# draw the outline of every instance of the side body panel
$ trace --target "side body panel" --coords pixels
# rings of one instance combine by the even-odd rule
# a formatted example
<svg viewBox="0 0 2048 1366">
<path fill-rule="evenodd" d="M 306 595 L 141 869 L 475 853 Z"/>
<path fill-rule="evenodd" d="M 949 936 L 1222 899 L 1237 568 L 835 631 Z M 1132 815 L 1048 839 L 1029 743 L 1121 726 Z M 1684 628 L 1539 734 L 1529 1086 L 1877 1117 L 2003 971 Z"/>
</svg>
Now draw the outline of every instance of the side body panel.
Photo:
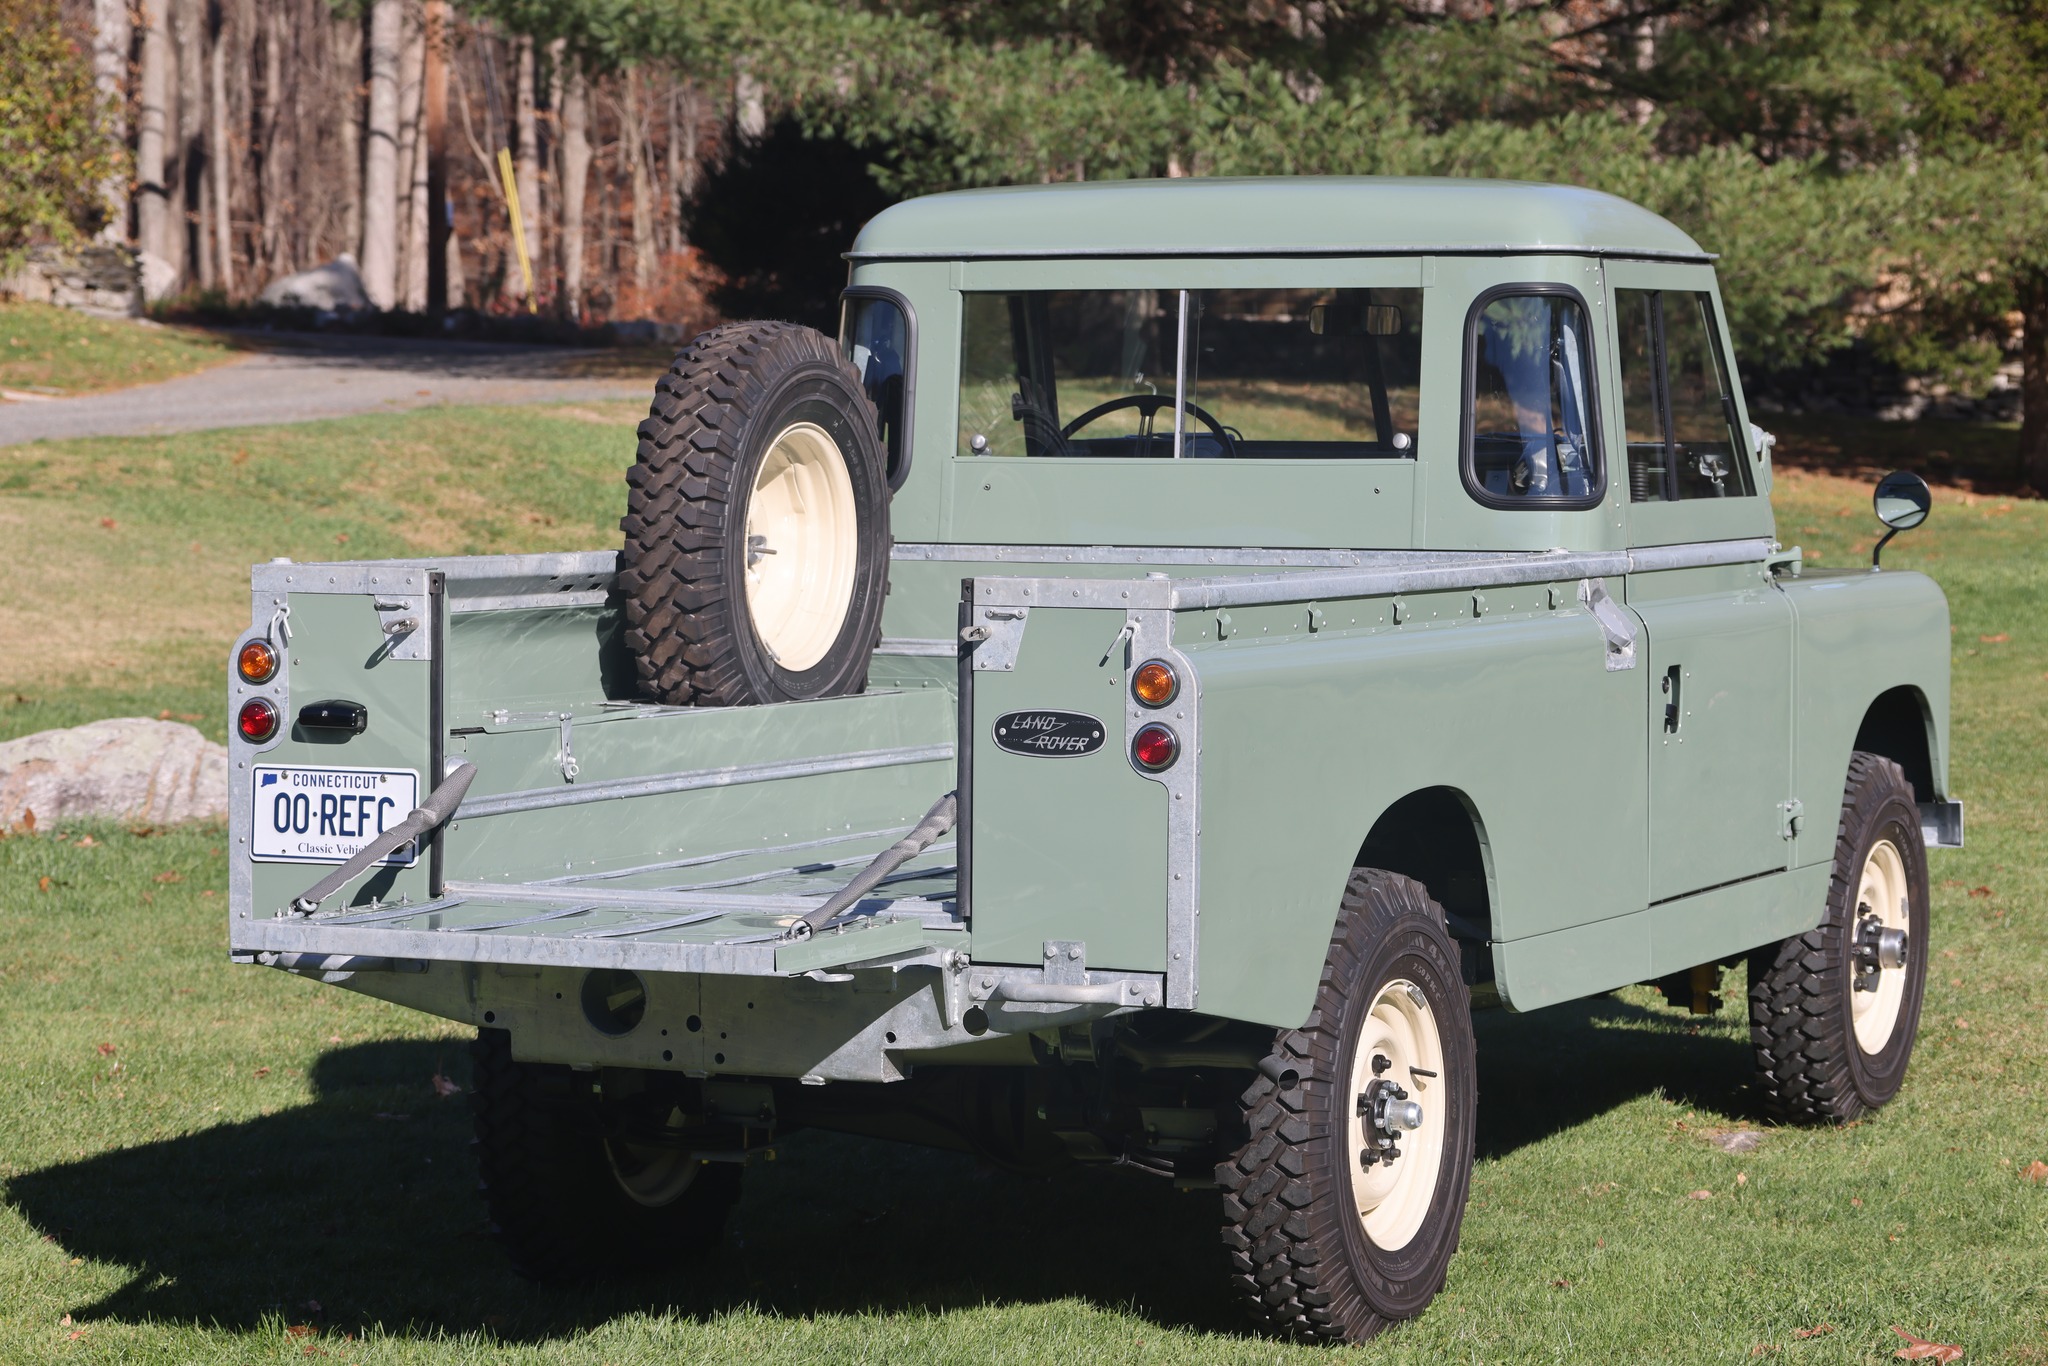
<svg viewBox="0 0 2048 1366">
<path fill-rule="evenodd" d="M 1917 794 L 1922 801 L 1955 796 L 1947 775 L 1950 746 L 1950 642 L 1948 606 L 1940 589 L 1927 575 L 1905 570 L 1806 570 L 1800 578 L 1785 580 L 1785 593 L 1795 615 L 1795 695 L 1792 796 L 1802 804 L 1803 816 L 1793 847 L 1793 862 L 1801 867 L 1830 860 L 1848 763 L 1860 725 L 1878 696 L 1896 687 L 1913 688 L 1923 711 L 1932 791 Z"/>
<path fill-rule="evenodd" d="M 1219 640 L 1217 618 L 1183 613 L 1176 627 L 1202 678 L 1201 1010 L 1282 1025 L 1298 1024 L 1308 1010 L 1346 877 L 1376 817 L 1405 794 L 1445 785 L 1461 793 L 1480 821 L 1503 990 L 1519 982 L 1517 942 L 1572 927 L 1598 925 L 1583 959 L 1561 980 L 1574 995 L 1638 979 L 1647 954 L 1643 926 L 1628 917 L 1643 908 L 1644 670 L 1607 671 L 1599 625 L 1566 584 L 1489 590 L 1477 608 L 1470 592 L 1421 595 L 1402 600 L 1400 624 L 1388 599 L 1319 604 L 1327 629 L 1306 631 L 1307 605 L 1232 611 L 1228 638 Z"/>
</svg>

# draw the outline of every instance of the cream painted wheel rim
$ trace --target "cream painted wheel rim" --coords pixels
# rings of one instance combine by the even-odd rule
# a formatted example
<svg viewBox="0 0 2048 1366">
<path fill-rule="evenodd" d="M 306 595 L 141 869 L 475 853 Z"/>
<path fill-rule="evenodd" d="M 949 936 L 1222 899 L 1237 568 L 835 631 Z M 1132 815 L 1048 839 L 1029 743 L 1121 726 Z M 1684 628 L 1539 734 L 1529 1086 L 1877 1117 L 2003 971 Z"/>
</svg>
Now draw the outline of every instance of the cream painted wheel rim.
<svg viewBox="0 0 2048 1366">
<path fill-rule="evenodd" d="M 1881 920 L 1883 928 L 1910 932 L 1908 909 L 1908 883 L 1903 857 L 1890 840 L 1879 840 L 1868 853 L 1860 878 L 1849 932 L 1852 945 L 1861 929 L 1866 907 Z M 1889 1043 L 1896 1026 L 1906 988 L 1906 967 L 1879 969 L 1877 991 L 1855 990 L 1852 966 L 1850 989 L 1853 1028 L 1859 1049 L 1866 1054 L 1876 1055 Z M 1909 957 L 1920 948 L 1908 938 L 1906 952 Z"/>
<path fill-rule="evenodd" d="M 1347 1140 L 1344 1160 L 1348 1162 L 1354 1203 L 1364 1231 L 1375 1247 L 1391 1252 L 1407 1245 L 1420 1230 L 1432 1203 L 1446 1147 L 1446 1109 L 1450 1093 L 1440 1032 L 1424 993 L 1412 982 L 1397 978 L 1381 988 L 1360 1030 L 1344 1106 Z M 1364 1167 L 1359 1157 L 1373 1142 L 1367 1119 L 1358 1113 L 1360 1099 L 1377 1078 L 1395 1082 L 1422 1106 L 1422 1126 L 1400 1137 L 1401 1157 Z M 1376 1077 L 1372 1066 L 1375 1056 L 1385 1056 L 1391 1064 Z"/>
<path fill-rule="evenodd" d="M 755 477 L 746 508 L 746 601 L 757 637 L 774 662 L 786 671 L 801 672 L 819 664 L 840 634 L 850 606 L 857 565 L 858 517 L 847 462 L 830 434 L 817 424 L 799 421 L 775 436 Z"/>
<path fill-rule="evenodd" d="M 634 1202 L 647 1208 L 662 1208 L 675 1202 L 693 1185 L 701 1166 L 701 1160 L 681 1150 L 607 1140 L 604 1145 L 607 1159 L 619 1188 Z"/>
</svg>

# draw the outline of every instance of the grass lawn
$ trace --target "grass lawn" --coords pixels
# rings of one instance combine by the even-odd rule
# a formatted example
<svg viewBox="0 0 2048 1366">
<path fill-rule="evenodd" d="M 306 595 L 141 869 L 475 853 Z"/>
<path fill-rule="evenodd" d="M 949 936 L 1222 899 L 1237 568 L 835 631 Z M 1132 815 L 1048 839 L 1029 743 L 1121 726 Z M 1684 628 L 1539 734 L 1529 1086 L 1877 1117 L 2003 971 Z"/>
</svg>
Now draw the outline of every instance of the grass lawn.
<svg viewBox="0 0 2048 1366">
<path fill-rule="evenodd" d="M 239 353 L 227 340 L 193 329 L 95 318 L 46 304 L 0 302 L 0 388 L 62 396 L 154 382 L 201 370 L 234 358 Z"/>
<path fill-rule="evenodd" d="M 468 1076 L 461 1033 L 384 1004 L 224 961 L 225 833 L 95 826 L 0 839 L 0 1361 L 646 1362 L 655 1360 L 1315 1362 L 1329 1353 L 1246 1337 L 1219 1281 L 1214 1199 L 1103 1171 L 1028 1182 L 954 1156 L 804 1133 L 757 1169 L 724 1244 L 703 1268 L 572 1293 L 514 1281 L 487 1237 L 466 1149 L 468 1111 L 433 1080 Z M 2048 504 L 1942 489 L 1930 524 L 1893 542 L 1887 564 L 1932 572 L 1949 592 L 1955 623 L 1955 786 L 1969 803 L 1969 850 L 1934 854 L 1934 953 L 1918 1054 L 1899 1101 L 1860 1124 L 1832 1131 L 1771 1130 L 1751 1110 L 1745 1030 L 1734 1008 L 1696 1022 L 1641 988 L 1525 1016 L 1480 1017 L 1480 1156 L 1461 1250 L 1444 1295 L 1424 1316 L 1367 1348 L 1373 1361 L 1879 1361 L 1903 1345 L 1892 1327 L 1968 1348 L 1970 1361 L 2048 1364 L 2048 1184 L 2024 1176 L 2048 1151 L 2048 878 L 2039 856 L 2048 801 Z M 568 409 L 435 410 L 235 433 L 50 444 L 0 453 L 0 527 L 31 579 L 0 603 L 0 736 L 125 711 L 190 713 L 219 735 L 224 645 L 248 618 L 242 567 L 253 559 L 603 546 L 611 542 L 636 404 Z M 1790 469 L 1776 489 L 1782 539 L 1830 566 L 1868 558 L 1868 484 Z M 1762 1127 L 1760 1148 L 1731 1156 L 1710 1135 Z"/>
</svg>

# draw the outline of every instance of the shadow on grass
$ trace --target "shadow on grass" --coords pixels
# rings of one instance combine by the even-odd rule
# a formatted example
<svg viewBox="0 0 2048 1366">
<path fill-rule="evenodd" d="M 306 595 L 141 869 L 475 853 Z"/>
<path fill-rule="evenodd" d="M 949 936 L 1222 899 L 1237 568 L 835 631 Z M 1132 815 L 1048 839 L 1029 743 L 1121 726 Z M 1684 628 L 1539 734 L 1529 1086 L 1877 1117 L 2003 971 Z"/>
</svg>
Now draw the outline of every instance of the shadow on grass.
<svg viewBox="0 0 2048 1366">
<path fill-rule="evenodd" d="M 132 1268 L 129 1282 L 101 1300 L 69 1307 L 74 1318 L 255 1327 L 268 1315 L 343 1331 L 483 1333 L 511 1342 L 545 1342 L 639 1311 L 704 1318 L 747 1306 L 775 1315 L 937 1313 L 985 1305 L 1078 1299 L 1177 1328 L 1235 1333 L 1244 1323 L 1221 1286 L 1214 1196 L 1180 1193 L 1151 1178 L 1082 1168 L 1045 1180 L 998 1173 L 962 1156 L 812 1131 L 783 1142 L 779 1161 L 749 1169 L 746 1194 L 720 1247 L 693 1267 L 579 1288 L 539 1289 L 514 1279 L 487 1233 L 470 1163 L 467 1104 L 434 1097 L 428 1081 L 438 1069 L 466 1081 L 467 1053 L 458 1043 L 403 1040 L 335 1049 L 314 1066 L 315 1102 L 251 1120 L 26 1173 L 8 1183 L 6 1198 L 69 1253 Z M 1686 1021 L 1603 998 L 1524 1017 L 1482 1016 L 1480 1155 L 1496 1158 L 1660 1086 L 1712 1108 L 1740 1111 L 1746 1050 L 1724 1038 L 1688 1037 Z"/>
</svg>

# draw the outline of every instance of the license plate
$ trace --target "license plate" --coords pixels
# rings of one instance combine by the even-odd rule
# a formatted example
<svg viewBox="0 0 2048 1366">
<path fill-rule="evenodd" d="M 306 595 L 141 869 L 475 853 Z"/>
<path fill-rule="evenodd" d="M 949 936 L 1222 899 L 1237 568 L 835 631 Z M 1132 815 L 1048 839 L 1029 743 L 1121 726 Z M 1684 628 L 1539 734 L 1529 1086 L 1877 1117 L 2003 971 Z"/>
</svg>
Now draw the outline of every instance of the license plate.
<svg viewBox="0 0 2048 1366">
<path fill-rule="evenodd" d="M 294 766 L 258 766 L 254 771 L 251 828 L 254 860 L 338 864 L 346 861 L 386 829 L 405 819 L 418 806 L 418 771 Z M 418 859 L 417 842 L 406 844 L 378 862 L 385 866 L 412 866 Z"/>
</svg>

